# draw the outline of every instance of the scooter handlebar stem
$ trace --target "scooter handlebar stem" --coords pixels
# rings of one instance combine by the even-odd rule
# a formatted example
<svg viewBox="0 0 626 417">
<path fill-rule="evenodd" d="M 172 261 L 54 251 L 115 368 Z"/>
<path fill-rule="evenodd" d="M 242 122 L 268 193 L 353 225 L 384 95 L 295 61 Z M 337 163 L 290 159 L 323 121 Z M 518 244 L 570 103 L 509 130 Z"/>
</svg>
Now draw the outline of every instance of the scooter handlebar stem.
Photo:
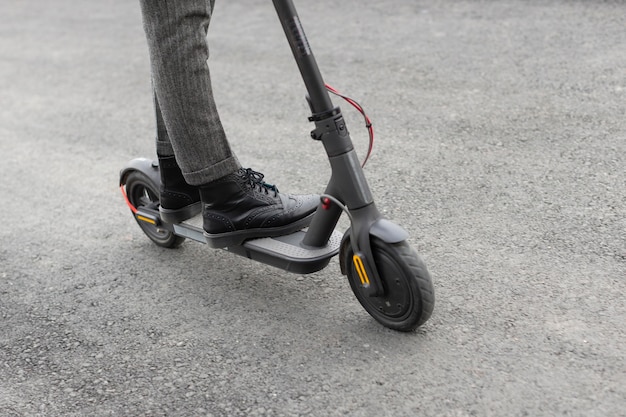
<svg viewBox="0 0 626 417">
<path fill-rule="evenodd" d="M 299 69 L 309 95 L 311 108 L 314 114 L 323 113 L 333 110 L 333 105 L 315 59 L 292 0 L 273 0 L 273 3 Z"/>
</svg>

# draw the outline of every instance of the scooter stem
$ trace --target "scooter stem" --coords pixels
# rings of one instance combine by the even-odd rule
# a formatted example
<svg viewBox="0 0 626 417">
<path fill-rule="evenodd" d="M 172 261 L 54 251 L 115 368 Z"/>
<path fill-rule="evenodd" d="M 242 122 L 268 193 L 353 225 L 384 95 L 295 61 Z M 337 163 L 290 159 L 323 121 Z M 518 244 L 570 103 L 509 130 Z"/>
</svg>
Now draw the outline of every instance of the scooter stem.
<svg viewBox="0 0 626 417">
<path fill-rule="evenodd" d="M 298 15 L 292 0 L 273 0 L 274 5 L 295 59 L 303 79 L 310 98 L 310 103 L 313 113 L 324 113 L 332 110 L 333 106 L 327 91 L 317 64 L 303 29 Z"/>
<path fill-rule="evenodd" d="M 340 109 L 333 105 L 292 0 L 272 0 L 308 93 L 308 102 L 313 114 L 309 119 L 316 127 L 311 134 L 312 138 L 322 142 L 330 161 L 332 172 L 332 176 L 324 193 L 336 197 L 351 210 L 366 208 L 368 221 L 370 224 L 380 216 L 373 203 L 373 199 L 365 178 Z M 312 222 L 303 243 L 309 246 L 320 247 L 325 245 L 342 212 L 335 206 L 331 206 L 330 210 L 319 210 Z"/>
</svg>

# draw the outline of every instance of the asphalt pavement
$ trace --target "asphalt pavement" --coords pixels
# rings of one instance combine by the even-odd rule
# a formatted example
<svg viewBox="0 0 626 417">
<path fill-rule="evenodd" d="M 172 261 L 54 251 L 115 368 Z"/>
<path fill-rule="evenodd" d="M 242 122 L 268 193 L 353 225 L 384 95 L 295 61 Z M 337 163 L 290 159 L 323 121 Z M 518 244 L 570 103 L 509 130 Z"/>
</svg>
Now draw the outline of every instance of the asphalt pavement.
<svg viewBox="0 0 626 417">
<path fill-rule="evenodd" d="M 432 318 L 414 333 L 398 333 L 382 327 L 360 307 L 334 258 L 326 269 L 310 275 L 295 275 L 189 241 L 173 251 L 154 246 L 136 225 L 118 190 L 118 172 L 132 157 L 154 157 L 154 126 L 147 51 L 137 1 L 26 0 L 0 3 L 0 214 L 0 416 L 11 416 L 626 416 L 626 332 L 626 4 L 622 1 L 297 1 L 301 19 L 327 83 L 360 101 L 374 122 L 377 143 L 365 171 L 380 211 L 410 232 L 410 244 L 420 253 L 432 274 L 437 300 Z M 218 1 L 209 33 L 213 85 L 225 127 L 240 162 L 262 172 L 284 192 L 322 192 L 330 173 L 320 144 L 310 140 L 304 89 L 269 0 Z M 360 157 L 367 151 L 367 135 L 360 117 L 342 104 Z"/>
</svg>

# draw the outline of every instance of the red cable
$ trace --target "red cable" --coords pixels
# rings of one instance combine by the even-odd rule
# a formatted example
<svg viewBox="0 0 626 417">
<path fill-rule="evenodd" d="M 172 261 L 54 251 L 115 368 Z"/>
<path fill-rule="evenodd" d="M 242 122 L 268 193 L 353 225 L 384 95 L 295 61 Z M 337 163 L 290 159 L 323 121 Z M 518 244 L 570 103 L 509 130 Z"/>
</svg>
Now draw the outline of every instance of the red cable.
<svg viewBox="0 0 626 417">
<path fill-rule="evenodd" d="M 124 185 L 121 185 L 120 188 L 125 201 L 128 206 L 134 214 L 136 214 L 138 210 L 132 204 L 129 200 L 125 191 L 125 189 Z"/>
<path fill-rule="evenodd" d="M 372 123 L 370 118 L 369 118 L 360 104 L 351 98 L 344 95 L 339 92 L 334 88 L 328 84 L 325 84 L 327 90 L 336 95 L 340 97 L 346 101 L 360 112 L 363 116 L 365 120 L 365 124 L 369 134 L 369 144 L 368 151 L 364 160 L 361 166 L 364 167 L 372 153 L 374 142 L 374 132 Z"/>
</svg>

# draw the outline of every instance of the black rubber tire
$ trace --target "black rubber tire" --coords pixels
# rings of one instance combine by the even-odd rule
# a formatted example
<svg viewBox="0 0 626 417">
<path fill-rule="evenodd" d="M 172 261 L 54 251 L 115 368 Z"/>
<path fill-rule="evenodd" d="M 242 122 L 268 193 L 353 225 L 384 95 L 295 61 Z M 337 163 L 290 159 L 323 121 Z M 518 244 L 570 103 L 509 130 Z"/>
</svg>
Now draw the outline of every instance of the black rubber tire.
<svg viewBox="0 0 626 417">
<path fill-rule="evenodd" d="M 386 327 L 395 330 L 408 332 L 415 329 L 427 321 L 433 312 L 435 300 L 432 280 L 424 263 L 414 249 L 405 241 L 393 244 L 386 243 L 376 237 L 372 237 L 371 246 L 375 263 L 383 284 L 385 292 L 384 296 L 378 297 L 370 297 L 363 286 L 353 263 L 353 250 L 349 248 L 344 258 L 345 268 L 350 285 L 358 301 L 371 316 Z"/>
<path fill-rule="evenodd" d="M 159 186 L 142 173 L 138 171 L 132 171 L 126 178 L 125 185 L 127 197 L 131 204 L 136 208 L 147 207 L 158 211 L 159 201 Z M 147 237 L 159 246 L 166 248 L 175 248 L 181 245 L 185 241 L 184 237 L 178 236 L 173 233 L 135 218 L 138 224 Z"/>
</svg>

